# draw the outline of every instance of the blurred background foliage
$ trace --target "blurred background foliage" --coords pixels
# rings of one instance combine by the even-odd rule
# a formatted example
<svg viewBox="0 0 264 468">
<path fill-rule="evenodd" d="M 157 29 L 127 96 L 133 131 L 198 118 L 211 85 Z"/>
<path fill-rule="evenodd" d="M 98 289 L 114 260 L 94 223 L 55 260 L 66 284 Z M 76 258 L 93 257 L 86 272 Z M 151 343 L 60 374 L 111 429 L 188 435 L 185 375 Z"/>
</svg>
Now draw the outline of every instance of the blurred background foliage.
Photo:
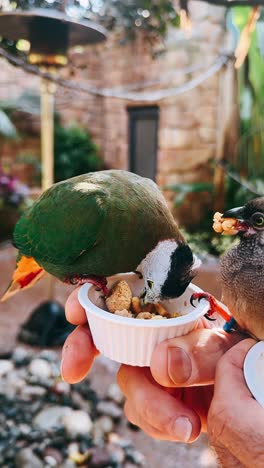
<svg viewBox="0 0 264 468">
<path fill-rule="evenodd" d="M 58 116 L 55 120 L 54 139 L 55 183 L 84 173 L 97 171 L 103 168 L 103 162 L 99 154 L 99 151 L 88 132 L 74 124 L 73 124 L 64 128 L 60 123 Z"/>
<path fill-rule="evenodd" d="M 252 35 L 251 45 L 247 59 L 243 66 L 239 71 L 239 86 L 240 108 L 240 139 L 238 144 L 236 166 L 240 174 L 253 182 L 264 177 L 264 123 L 263 121 L 264 109 L 264 14 L 263 9 L 256 28 Z M 250 11 L 249 8 L 236 7 L 233 12 L 233 21 L 240 32 L 245 25 Z"/>
<path fill-rule="evenodd" d="M 99 170 L 103 168 L 103 161 L 99 153 L 99 149 L 93 141 L 91 136 L 87 130 L 74 123 L 65 127 L 62 124 L 59 114 L 55 112 L 54 123 L 54 162 L 55 182 L 59 181 L 88 172 Z M 39 119 L 40 115 L 40 96 L 29 91 L 25 91 L 16 99 L 12 100 L 0 101 L 0 137 L 9 138 L 22 138 L 27 136 L 17 130 L 14 123 L 14 118 L 18 112 L 32 115 Z M 40 155 L 22 154 L 17 154 L 17 161 L 26 163 L 34 167 L 35 178 L 34 182 L 40 185 L 41 163 Z"/>
</svg>

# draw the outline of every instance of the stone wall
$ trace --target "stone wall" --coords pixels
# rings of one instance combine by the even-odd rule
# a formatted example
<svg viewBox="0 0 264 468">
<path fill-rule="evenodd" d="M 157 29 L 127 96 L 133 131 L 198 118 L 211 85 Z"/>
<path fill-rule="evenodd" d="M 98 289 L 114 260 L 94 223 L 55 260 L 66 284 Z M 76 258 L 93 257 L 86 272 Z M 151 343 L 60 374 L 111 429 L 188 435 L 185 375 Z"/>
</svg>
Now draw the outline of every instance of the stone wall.
<svg viewBox="0 0 264 468">
<path fill-rule="evenodd" d="M 138 83 L 160 80 L 160 84 L 147 89 L 148 91 L 171 87 L 177 87 L 201 74 L 202 70 L 185 73 L 186 68 L 191 67 L 209 66 L 216 61 L 225 46 L 227 36 L 225 30 L 225 12 L 223 8 L 211 6 L 205 3 L 193 2 L 190 6 L 192 22 L 192 34 L 188 36 L 183 30 L 171 29 L 166 42 L 166 52 L 155 58 L 151 55 L 147 44 L 140 39 L 125 46 L 120 45 L 116 37 L 111 37 L 104 45 L 88 48 L 81 53 L 71 52 L 69 66 L 61 71 L 62 77 L 101 88 L 121 88 Z M 183 182 L 189 182 L 212 179 L 212 171 L 208 162 L 216 156 L 219 137 L 218 130 L 224 117 L 221 113 L 220 85 L 224 72 L 219 72 L 194 89 L 174 97 L 169 97 L 160 101 L 149 102 L 148 105 L 158 105 L 160 110 L 158 141 L 157 181 L 160 185 Z M 56 94 L 56 105 L 65 123 L 74 121 L 88 129 L 99 146 L 107 167 L 128 169 L 128 118 L 127 107 L 145 105 L 145 102 L 137 102 L 121 99 L 100 97 L 59 87 Z M 7 85 L 7 96 L 28 86 L 38 88 L 39 78 L 31 77 L 2 63 L 7 76 L 11 75 L 17 87 Z M 199 218 L 200 214 L 197 203 L 192 203 L 193 215 Z M 165 194 L 170 203 L 174 195 L 169 192 Z M 0 86 L 1 98 L 4 90 Z"/>
</svg>

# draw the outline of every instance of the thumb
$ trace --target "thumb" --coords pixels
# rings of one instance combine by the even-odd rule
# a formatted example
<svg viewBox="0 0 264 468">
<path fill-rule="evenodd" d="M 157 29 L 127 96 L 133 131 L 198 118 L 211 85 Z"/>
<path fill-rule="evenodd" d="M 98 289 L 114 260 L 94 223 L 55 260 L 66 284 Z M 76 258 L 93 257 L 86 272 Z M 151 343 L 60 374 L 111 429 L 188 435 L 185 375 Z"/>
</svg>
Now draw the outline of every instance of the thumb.
<svg viewBox="0 0 264 468">
<path fill-rule="evenodd" d="M 243 365 L 246 354 L 255 343 L 253 339 L 246 339 L 241 342 L 228 351 L 219 362 L 216 373 L 214 396 L 211 405 L 208 416 L 208 428 L 209 436 L 213 444 L 220 444 L 228 448 L 232 454 L 246 466 L 252 466 L 252 460 L 256 459 L 261 463 L 253 465 L 256 467 L 264 466 L 263 439 L 264 437 L 264 409 L 253 398 L 245 383 L 243 371 Z"/>
<path fill-rule="evenodd" d="M 208 385 L 214 382 L 216 367 L 217 363 L 226 351 L 243 338 L 237 333 L 228 334 L 221 329 L 198 329 L 185 336 L 177 337 L 163 342 L 156 347 L 153 353 L 151 363 L 151 371 L 154 378 L 160 385 L 167 387 L 175 387 L 204 385 Z"/>
</svg>

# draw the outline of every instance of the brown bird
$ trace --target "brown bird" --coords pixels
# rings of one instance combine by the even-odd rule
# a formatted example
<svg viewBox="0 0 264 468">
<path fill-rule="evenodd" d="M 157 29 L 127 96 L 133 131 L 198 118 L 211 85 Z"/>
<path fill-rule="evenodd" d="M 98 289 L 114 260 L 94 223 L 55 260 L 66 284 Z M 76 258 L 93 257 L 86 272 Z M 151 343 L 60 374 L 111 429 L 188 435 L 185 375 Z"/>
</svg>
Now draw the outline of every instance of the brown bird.
<svg viewBox="0 0 264 468">
<path fill-rule="evenodd" d="M 226 211 L 221 218 L 234 218 L 236 221 L 233 234 L 239 235 L 240 239 L 239 244 L 233 247 L 222 257 L 220 265 L 222 288 L 222 296 L 221 300 L 228 308 L 239 328 L 245 331 L 254 337 L 260 340 L 264 340 L 264 196 L 250 201 L 243 206 Z M 210 294 L 200 295 L 195 294 L 192 298 L 192 301 L 206 296 L 211 305 L 211 313 L 216 312 L 220 313 L 227 320 L 231 320 L 218 302 Z"/>
</svg>

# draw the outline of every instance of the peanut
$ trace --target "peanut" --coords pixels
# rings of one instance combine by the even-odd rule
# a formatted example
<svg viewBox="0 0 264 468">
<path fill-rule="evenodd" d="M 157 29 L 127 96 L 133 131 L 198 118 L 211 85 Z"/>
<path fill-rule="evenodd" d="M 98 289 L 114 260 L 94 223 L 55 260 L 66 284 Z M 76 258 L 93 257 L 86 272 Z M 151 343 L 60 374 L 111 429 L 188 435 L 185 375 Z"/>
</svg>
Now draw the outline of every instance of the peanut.
<svg viewBox="0 0 264 468">
<path fill-rule="evenodd" d="M 218 233 L 222 233 L 224 235 L 234 235 L 238 232 L 236 228 L 237 222 L 237 220 L 233 218 L 222 218 L 222 214 L 218 212 L 217 211 L 214 215 L 213 220 L 213 227 L 214 231 Z"/>
<path fill-rule="evenodd" d="M 150 319 L 152 318 L 152 314 L 149 312 L 140 312 L 137 316 L 136 318 L 141 319 Z"/>
<path fill-rule="evenodd" d="M 170 314 L 170 318 L 176 318 L 180 316 L 181 316 L 181 314 L 177 312 L 174 312 Z"/>
<path fill-rule="evenodd" d="M 125 309 L 121 310 L 117 310 L 114 312 L 115 314 L 120 316 L 132 318 L 133 316 L 133 314 L 129 311 Z"/>
<path fill-rule="evenodd" d="M 156 311 L 156 315 L 157 314 L 164 317 L 168 316 L 168 312 L 166 310 L 160 303 L 158 303 L 154 304 L 154 306 Z"/>
<path fill-rule="evenodd" d="M 109 311 L 113 313 L 117 310 L 125 310 L 123 309 L 129 310 L 131 303 L 132 297 L 132 293 L 130 288 L 127 282 L 123 280 L 115 284 L 106 299 L 106 304 Z"/>
<path fill-rule="evenodd" d="M 139 297 L 132 297 L 131 306 L 132 310 L 135 314 L 139 314 L 142 310 L 141 309 L 141 302 Z"/>
</svg>

